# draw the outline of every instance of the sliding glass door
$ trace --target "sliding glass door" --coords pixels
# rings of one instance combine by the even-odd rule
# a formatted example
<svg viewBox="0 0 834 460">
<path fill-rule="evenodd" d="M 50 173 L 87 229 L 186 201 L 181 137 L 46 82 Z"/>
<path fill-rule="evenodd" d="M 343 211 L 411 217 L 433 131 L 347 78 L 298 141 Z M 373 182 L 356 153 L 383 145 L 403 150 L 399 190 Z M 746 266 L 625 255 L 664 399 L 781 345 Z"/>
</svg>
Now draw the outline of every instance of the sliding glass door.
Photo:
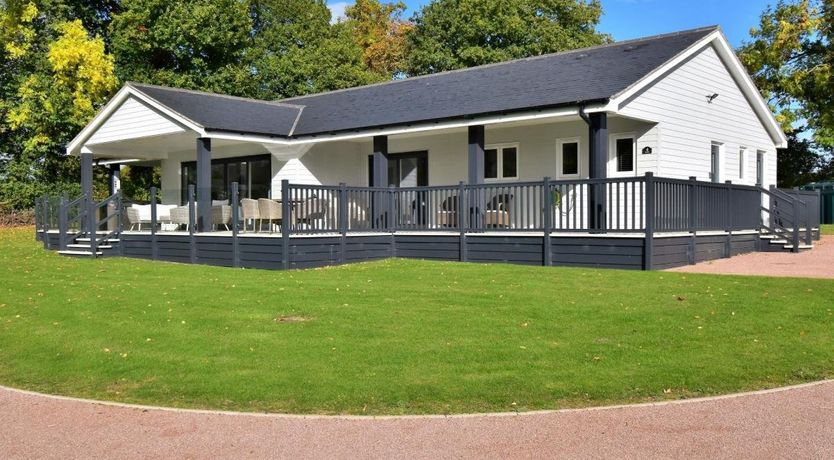
<svg viewBox="0 0 834 460">
<path fill-rule="evenodd" d="M 271 155 L 261 156 L 217 159 L 212 161 L 211 170 L 211 192 L 212 200 L 228 200 L 230 185 L 236 181 L 239 185 L 239 197 L 244 198 L 268 198 L 270 193 L 272 176 L 271 169 Z M 187 201 L 187 191 L 188 185 L 197 185 L 196 162 L 182 162 L 181 179 L 182 183 L 181 200 L 183 204 Z"/>
<path fill-rule="evenodd" d="M 428 152 L 424 151 L 419 152 L 395 153 L 388 155 L 388 186 L 403 187 L 428 186 Z M 369 180 L 369 186 L 373 184 L 373 156 L 371 155 L 368 162 Z"/>
</svg>

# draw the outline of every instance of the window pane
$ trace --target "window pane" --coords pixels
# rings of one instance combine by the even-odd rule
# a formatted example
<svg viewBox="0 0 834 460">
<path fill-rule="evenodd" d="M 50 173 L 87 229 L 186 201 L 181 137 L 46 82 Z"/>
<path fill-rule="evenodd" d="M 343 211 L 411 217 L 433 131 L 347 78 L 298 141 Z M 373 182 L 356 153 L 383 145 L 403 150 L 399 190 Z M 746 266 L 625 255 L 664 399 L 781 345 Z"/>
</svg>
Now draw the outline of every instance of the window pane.
<svg viewBox="0 0 834 460">
<path fill-rule="evenodd" d="M 498 164 L 497 149 L 486 149 L 484 156 L 484 177 L 487 179 L 494 179 L 498 177 Z"/>
<path fill-rule="evenodd" d="M 191 162 L 187 163 L 182 163 L 181 170 L 181 204 L 186 204 L 188 200 L 187 193 L 188 185 L 196 185 L 196 163 Z"/>
<path fill-rule="evenodd" d="M 578 174 L 578 143 L 574 142 L 562 144 L 562 168 L 561 175 L 574 175 Z"/>
<path fill-rule="evenodd" d="M 502 168 L 502 177 L 507 178 L 513 178 L 517 177 L 517 148 L 504 148 L 502 151 L 502 159 L 503 163 Z"/>
<path fill-rule="evenodd" d="M 744 173 L 745 165 L 745 149 L 740 149 L 739 154 L 739 179 L 743 179 L 745 175 Z"/>
<path fill-rule="evenodd" d="M 268 198 L 270 193 L 271 185 L 271 163 L 270 159 L 264 159 L 262 160 L 250 161 L 250 173 L 249 177 L 250 183 L 250 198 L 254 199 L 263 198 Z"/>
<path fill-rule="evenodd" d="M 617 172 L 630 172 L 634 170 L 634 141 L 630 138 L 626 138 L 624 139 L 616 139 Z"/>
<path fill-rule="evenodd" d="M 226 164 L 211 164 L 211 196 L 212 200 L 217 200 L 226 199 L 226 193 L 227 187 L 225 171 L 226 173 Z"/>
</svg>

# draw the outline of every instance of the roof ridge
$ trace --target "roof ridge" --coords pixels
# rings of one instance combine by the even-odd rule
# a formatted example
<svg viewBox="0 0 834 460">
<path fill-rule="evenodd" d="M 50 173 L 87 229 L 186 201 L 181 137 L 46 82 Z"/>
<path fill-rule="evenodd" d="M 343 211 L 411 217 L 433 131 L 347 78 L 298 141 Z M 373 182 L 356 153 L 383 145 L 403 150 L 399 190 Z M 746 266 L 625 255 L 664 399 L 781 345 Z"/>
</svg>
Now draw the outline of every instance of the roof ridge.
<svg viewBox="0 0 834 460">
<path fill-rule="evenodd" d="M 316 97 L 323 95 L 346 92 L 365 88 L 396 84 L 401 82 L 418 80 L 442 75 L 458 73 L 528 61 L 541 59 L 593 50 L 601 49 L 672 37 L 691 33 L 720 30 L 720 25 L 711 25 L 702 27 L 630 39 L 622 41 L 567 50 L 492 63 L 477 66 L 451 70 L 386 81 L 365 85 L 328 91 L 281 99 L 275 102 L 292 101 Z"/>
<path fill-rule="evenodd" d="M 284 107 L 298 109 L 300 110 L 304 108 L 304 105 L 298 104 L 292 104 L 280 101 L 281 100 L 274 101 L 243 97 L 235 96 L 226 94 L 180 88 L 130 81 L 125 84 L 140 90 L 142 86 L 153 88 L 193 94 L 218 97 L 242 101 L 266 104 L 280 107 Z"/>
</svg>

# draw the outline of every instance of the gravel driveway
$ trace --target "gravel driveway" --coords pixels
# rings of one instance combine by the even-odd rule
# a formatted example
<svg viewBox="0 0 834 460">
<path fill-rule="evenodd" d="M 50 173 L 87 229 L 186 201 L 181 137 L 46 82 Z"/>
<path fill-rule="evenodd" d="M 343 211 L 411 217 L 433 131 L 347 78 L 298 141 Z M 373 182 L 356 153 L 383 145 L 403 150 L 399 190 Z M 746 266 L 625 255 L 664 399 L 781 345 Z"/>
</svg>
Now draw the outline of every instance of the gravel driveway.
<svg viewBox="0 0 834 460">
<path fill-rule="evenodd" d="M 28 458 L 118 458 L 123 459 L 220 458 L 564 458 L 834 458 L 834 380 L 782 390 L 666 404 L 492 416 L 354 418 L 348 417 L 313 417 L 235 414 L 149 409 L 63 399 L 0 388 L 0 459 Z"/>
<path fill-rule="evenodd" d="M 795 254 L 778 252 L 758 252 L 741 255 L 726 259 L 720 259 L 672 269 L 668 271 L 699 273 L 728 274 L 793 277 L 834 278 L 834 236 L 822 236 L 821 240 L 814 242 L 814 249 Z"/>
</svg>

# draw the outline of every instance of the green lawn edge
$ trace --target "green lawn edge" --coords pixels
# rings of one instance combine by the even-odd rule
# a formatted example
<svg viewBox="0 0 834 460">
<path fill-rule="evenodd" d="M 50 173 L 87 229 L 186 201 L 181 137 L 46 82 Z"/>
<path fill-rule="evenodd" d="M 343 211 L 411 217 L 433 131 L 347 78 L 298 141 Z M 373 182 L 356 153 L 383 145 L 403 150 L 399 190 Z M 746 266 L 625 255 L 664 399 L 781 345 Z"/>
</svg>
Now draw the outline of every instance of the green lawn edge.
<svg viewBox="0 0 834 460">
<path fill-rule="evenodd" d="M 245 270 L 120 258 L 91 260 L 64 258 L 34 242 L 32 228 L 0 230 L 0 385 L 58 395 L 168 407 L 304 414 L 400 415 L 527 411 L 660 401 L 765 389 L 834 377 L 834 280 L 752 277 L 425 261 L 397 259 L 312 270 L 282 271 Z"/>
</svg>

